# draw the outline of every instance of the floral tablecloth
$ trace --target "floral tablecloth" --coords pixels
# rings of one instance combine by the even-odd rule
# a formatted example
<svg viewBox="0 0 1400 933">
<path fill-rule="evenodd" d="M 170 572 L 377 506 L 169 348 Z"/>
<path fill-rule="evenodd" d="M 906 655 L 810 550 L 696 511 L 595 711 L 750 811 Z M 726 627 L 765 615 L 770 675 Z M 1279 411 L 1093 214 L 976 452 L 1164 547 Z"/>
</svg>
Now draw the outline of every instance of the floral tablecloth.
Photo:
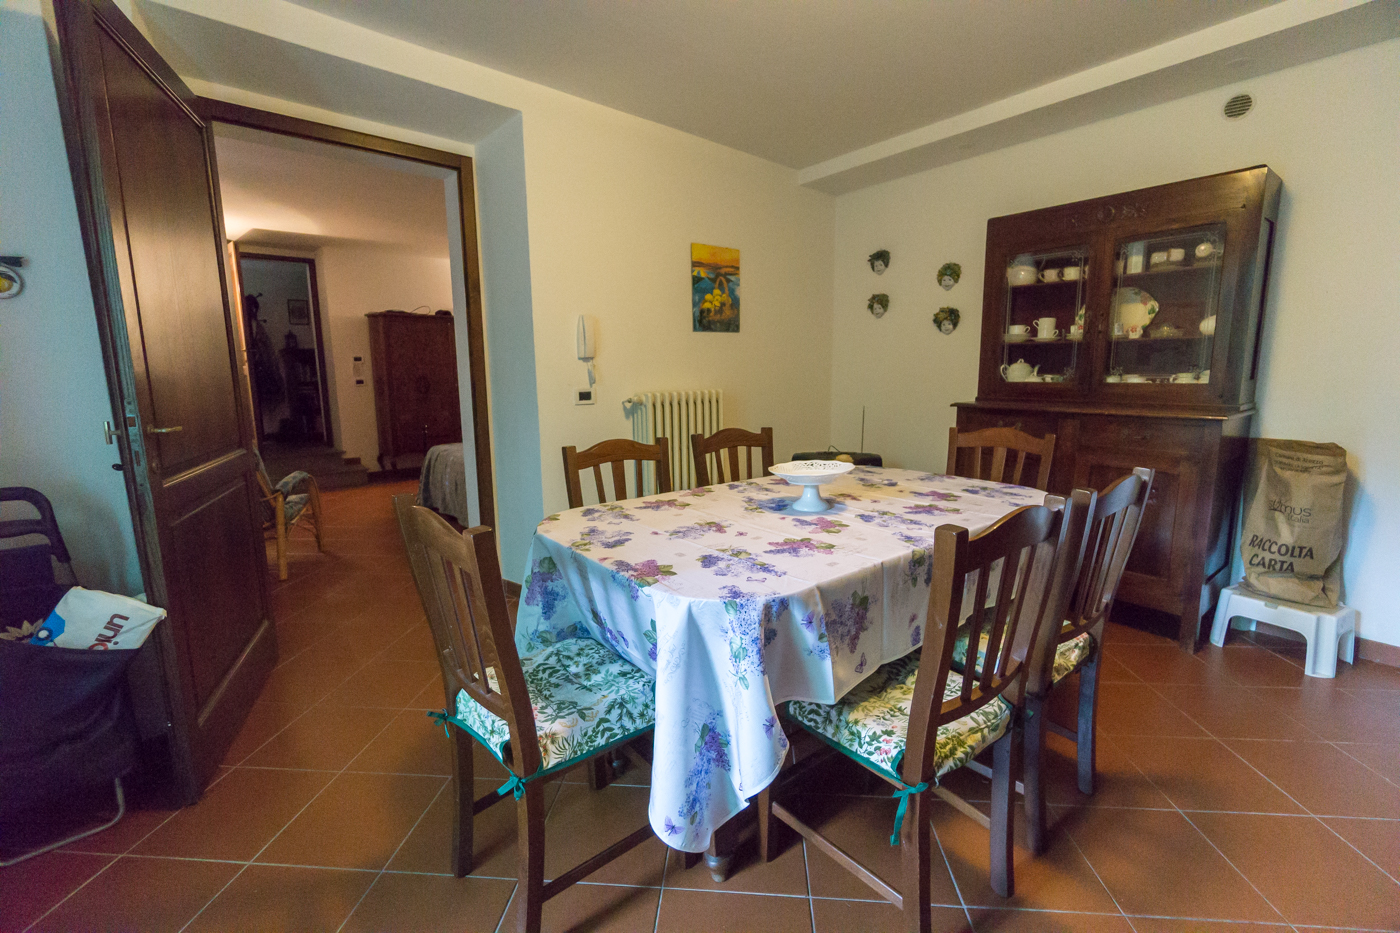
<svg viewBox="0 0 1400 933">
<path fill-rule="evenodd" d="M 814 516 L 785 510 L 801 489 L 773 477 L 572 510 L 545 518 L 533 539 L 516 629 L 517 646 L 524 656 L 560 640 L 588 636 L 609 645 L 656 680 L 656 732 L 649 816 L 657 835 L 674 848 L 698 853 L 707 847 L 712 833 L 776 776 L 787 747 L 774 704 L 793 698 L 832 703 L 883 663 L 899 658 L 921 643 L 932 571 L 934 528 L 950 522 L 978 532 L 1018 506 L 1042 503 L 1045 494 L 1034 489 L 903 470 L 859 467 L 821 490 L 835 508 Z"/>
</svg>

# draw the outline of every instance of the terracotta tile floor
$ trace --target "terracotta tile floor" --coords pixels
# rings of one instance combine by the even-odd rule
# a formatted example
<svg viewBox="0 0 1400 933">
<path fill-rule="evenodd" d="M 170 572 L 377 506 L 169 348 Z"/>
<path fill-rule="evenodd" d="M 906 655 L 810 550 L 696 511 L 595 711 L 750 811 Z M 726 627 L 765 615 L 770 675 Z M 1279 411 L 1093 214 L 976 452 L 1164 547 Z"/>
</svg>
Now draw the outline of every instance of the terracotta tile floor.
<svg viewBox="0 0 1400 933">
<path fill-rule="evenodd" d="M 460 881 L 449 875 L 450 747 L 421 711 L 443 705 L 440 680 L 388 500 L 412 483 L 328 493 L 325 553 L 297 544 L 288 583 L 272 584 L 282 658 L 203 801 L 180 812 L 135 812 L 106 833 L 0 872 L 0 931 L 179 930 L 492 930 L 513 928 L 514 812 L 502 804 L 478 820 L 478 872 Z M 1052 845 L 1039 860 L 1017 850 L 1017 896 L 1005 902 L 987 884 L 987 836 L 946 805 L 936 811 L 935 925 L 947 931 L 1121 931 L 1185 933 L 1326 928 L 1400 930 L 1400 670 L 1363 662 L 1327 682 L 1303 677 L 1298 643 L 1236 633 L 1226 647 L 1188 656 L 1162 638 L 1116 625 L 1108 636 L 1101 701 L 1100 789 L 1091 799 L 1077 792 L 1068 743 L 1051 740 Z M 741 846 L 730 881 L 719 886 L 653 839 L 545 906 L 545 929 L 652 931 L 903 930 L 901 916 L 824 856 L 794 843 L 771 865 L 756 864 L 751 842 Z M 575 778 L 549 787 L 548 871 L 556 871 L 624 835 L 646 818 L 646 775 L 633 772 L 599 793 Z M 791 803 L 893 878 L 899 853 L 886 844 L 894 804 L 853 767 L 837 759 L 819 785 L 844 791 Z M 986 801 L 987 781 L 962 771 L 948 781 L 972 800 Z M 477 792 L 493 787 L 500 768 L 482 757 Z"/>
</svg>

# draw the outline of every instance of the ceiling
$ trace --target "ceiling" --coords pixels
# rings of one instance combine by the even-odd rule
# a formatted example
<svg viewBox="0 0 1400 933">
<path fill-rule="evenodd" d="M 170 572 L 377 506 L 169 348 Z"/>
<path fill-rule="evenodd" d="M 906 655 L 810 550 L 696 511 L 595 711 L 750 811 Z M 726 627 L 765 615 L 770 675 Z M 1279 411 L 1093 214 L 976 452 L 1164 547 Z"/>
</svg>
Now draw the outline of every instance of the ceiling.
<svg viewBox="0 0 1400 933">
<path fill-rule="evenodd" d="M 373 245 L 390 251 L 447 258 L 448 250 L 445 169 L 224 124 L 215 124 L 216 154 L 225 222 L 229 238 L 243 245 L 311 250 L 333 243 Z"/>
<path fill-rule="evenodd" d="M 930 0 L 804 0 L 800 3 L 753 0 L 413 0 L 126 0 L 145 35 L 198 93 L 277 110 L 278 100 L 310 107 L 309 119 L 337 116 L 372 122 L 369 132 L 423 134 L 413 141 L 454 152 L 478 145 L 519 112 L 472 95 L 478 87 L 496 94 L 511 75 L 670 126 L 797 169 L 797 183 L 836 195 L 1208 90 L 1246 89 L 1251 78 L 1400 36 L 1400 0 Z M 451 71 L 450 57 L 480 66 L 478 80 L 436 82 Z"/>
<path fill-rule="evenodd" d="M 298 5 L 682 130 L 794 168 L 804 168 L 1274 4 L 1278 0 L 1174 0 L 1167 2 L 1092 0 L 1053 3 L 1022 0 L 939 0 L 932 2 L 697 0 L 640 3 L 635 0 L 413 0 L 292 0 Z"/>
</svg>

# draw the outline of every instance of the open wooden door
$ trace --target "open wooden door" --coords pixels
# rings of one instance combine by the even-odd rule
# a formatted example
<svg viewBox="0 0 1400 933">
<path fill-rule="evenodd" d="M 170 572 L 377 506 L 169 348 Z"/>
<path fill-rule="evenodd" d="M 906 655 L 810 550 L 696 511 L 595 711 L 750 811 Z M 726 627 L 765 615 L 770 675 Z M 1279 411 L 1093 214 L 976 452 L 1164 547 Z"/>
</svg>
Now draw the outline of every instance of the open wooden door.
<svg viewBox="0 0 1400 933">
<path fill-rule="evenodd" d="M 234 319 L 225 287 L 223 231 L 211 132 L 195 107 L 195 97 L 110 0 L 48 0 L 45 11 L 65 133 L 117 423 L 126 427 L 119 439 L 148 599 L 170 613 L 155 642 L 158 663 L 146 665 L 146 683 L 134 684 L 139 706 L 163 705 L 165 734 L 146 746 L 166 760 L 147 763 L 170 775 L 177 800 L 190 803 L 208 783 L 276 660 L 276 642 L 268 608 L 258 486 L 251 449 L 251 419 L 240 383 Z M 150 722 L 150 708 L 137 713 Z"/>
</svg>

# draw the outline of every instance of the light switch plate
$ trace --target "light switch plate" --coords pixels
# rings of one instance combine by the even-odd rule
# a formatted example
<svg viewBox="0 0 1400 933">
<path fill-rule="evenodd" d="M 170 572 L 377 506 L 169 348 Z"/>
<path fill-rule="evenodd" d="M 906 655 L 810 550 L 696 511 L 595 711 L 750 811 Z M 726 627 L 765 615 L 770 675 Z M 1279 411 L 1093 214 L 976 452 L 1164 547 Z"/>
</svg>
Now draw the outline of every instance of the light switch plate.
<svg viewBox="0 0 1400 933">
<path fill-rule="evenodd" d="M 575 394 L 574 404 L 577 406 L 595 404 L 595 391 L 592 389 L 581 389 L 575 389 Z"/>
</svg>

